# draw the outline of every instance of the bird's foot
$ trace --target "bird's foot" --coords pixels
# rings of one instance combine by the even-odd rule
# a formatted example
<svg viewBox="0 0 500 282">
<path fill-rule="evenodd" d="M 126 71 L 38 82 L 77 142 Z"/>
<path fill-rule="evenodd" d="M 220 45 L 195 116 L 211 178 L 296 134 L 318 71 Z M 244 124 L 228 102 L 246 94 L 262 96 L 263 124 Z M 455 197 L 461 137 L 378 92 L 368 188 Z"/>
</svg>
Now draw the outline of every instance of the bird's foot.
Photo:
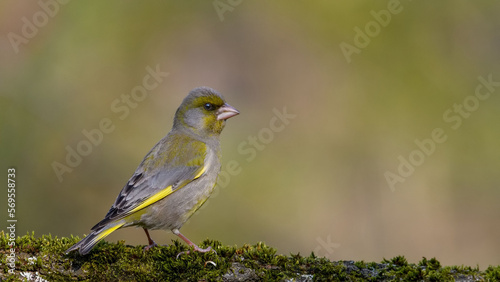
<svg viewBox="0 0 500 282">
<path fill-rule="evenodd" d="M 193 248 L 193 251 L 204 253 L 211 251 L 215 252 L 216 256 L 217 254 L 218 253 L 214 250 L 213 250 L 211 246 L 207 247 L 208 248 L 203 249 L 199 247 L 183 235 L 182 235 L 178 229 L 173 229 L 172 232 L 176 235 L 178 236 L 190 246 Z M 188 251 L 184 251 L 186 252 L 181 252 L 178 254 L 177 254 L 176 258 L 177 260 L 180 255 L 191 253 Z"/>
<path fill-rule="evenodd" d="M 150 249 L 158 246 L 153 240 L 152 244 L 149 245 L 144 247 L 143 249 L 144 251 L 148 251 Z"/>
<path fill-rule="evenodd" d="M 145 228 L 143 228 L 144 231 L 147 236 L 149 245 L 143 248 L 145 249 L 142 250 L 147 251 L 152 248 L 158 246 L 152 239 L 149 234 L 148 230 Z"/>
<path fill-rule="evenodd" d="M 208 247 L 204 249 L 201 248 L 196 245 L 192 245 L 193 249 L 193 251 L 200 252 L 200 253 L 204 253 L 212 251 L 213 252 L 217 255 L 217 252 L 214 250 L 213 250 L 211 246 Z M 186 255 L 190 253 L 190 251 L 185 251 L 183 252 L 179 252 L 181 253 L 177 254 L 176 259 L 178 259 L 180 255 L 186 254 Z"/>
</svg>

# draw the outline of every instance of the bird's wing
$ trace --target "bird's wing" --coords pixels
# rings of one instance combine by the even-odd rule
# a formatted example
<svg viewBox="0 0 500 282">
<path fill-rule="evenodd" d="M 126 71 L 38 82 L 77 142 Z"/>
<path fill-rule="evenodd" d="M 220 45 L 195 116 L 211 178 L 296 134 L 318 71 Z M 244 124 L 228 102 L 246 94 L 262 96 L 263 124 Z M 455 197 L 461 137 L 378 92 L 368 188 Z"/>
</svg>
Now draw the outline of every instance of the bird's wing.
<svg viewBox="0 0 500 282">
<path fill-rule="evenodd" d="M 202 176 L 207 169 L 204 163 L 207 148 L 205 143 L 191 138 L 183 138 L 187 140 L 179 140 L 175 138 L 175 143 L 168 139 L 168 135 L 166 140 L 161 141 L 150 151 L 136 171 L 124 187 L 104 219 L 93 227 L 92 230 L 97 229 L 111 222 L 125 217 L 151 205 L 177 191 L 190 182 L 197 179 Z"/>
</svg>

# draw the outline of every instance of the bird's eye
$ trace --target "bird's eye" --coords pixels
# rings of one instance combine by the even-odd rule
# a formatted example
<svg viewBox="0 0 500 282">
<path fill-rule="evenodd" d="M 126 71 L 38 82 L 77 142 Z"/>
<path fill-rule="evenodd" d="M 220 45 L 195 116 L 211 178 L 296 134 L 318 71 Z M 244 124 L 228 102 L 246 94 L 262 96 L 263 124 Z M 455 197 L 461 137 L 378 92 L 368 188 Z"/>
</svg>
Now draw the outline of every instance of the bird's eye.
<svg viewBox="0 0 500 282">
<path fill-rule="evenodd" d="M 210 103 L 206 103 L 205 105 L 204 103 L 204 109 L 208 111 L 212 111 L 215 110 L 215 106 L 214 105 Z"/>
</svg>

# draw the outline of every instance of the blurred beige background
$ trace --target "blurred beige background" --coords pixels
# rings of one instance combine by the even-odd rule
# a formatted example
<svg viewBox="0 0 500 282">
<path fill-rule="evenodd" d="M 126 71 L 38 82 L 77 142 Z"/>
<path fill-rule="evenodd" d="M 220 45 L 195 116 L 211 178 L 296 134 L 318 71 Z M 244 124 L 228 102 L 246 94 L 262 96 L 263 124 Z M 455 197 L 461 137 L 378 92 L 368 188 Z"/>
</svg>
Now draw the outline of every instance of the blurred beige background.
<svg viewBox="0 0 500 282">
<path fill-rule="evenodd" d="M 155 2 L 42 0 L 38 1 L 2 1 L 0 7 L 0 154 L 4 178 L 8 167 L 17 168 L 17 235 L 35 230 L 35 235 L 82 236 L 106 214 L 118 193 L 151 147 L 170 130 L 175 110 L 189 90 L 202 84 L 219 90 L 242 114 L 229 121 L 222 135 L 224 181 L 212 199 L 183 227 L 183 233 L 197 243 L 209 237 L 233 246 L 263 241 L 284 253 L 316 254 L 335 260 L 356 260 L 375 261 L 403 254 L 411 262 L 436 256 L 442 263 L 485 267 L 500 264 L 499 146 L 500 94 L 500 4 L 495 1 L 376 1 L 293 3 L 286 1 L 169 1 Z M 125 240 L 127 244 L 147 244 L 141 229 L 127 228 L 111 234 L 109 241 Z M 103 119 L 115 129 L 90 142 L 82 131 L 95 133 Z M 168 232 L 156 231 L 152 235 L 158 243 L 167 244 L 177 237 Z M 68 147 L 84 154 L 79 162 L 74 156 L 72 168 L 67 161 Z M 144 91 L 143 80 L 156 69 L 157 80 Z M 67 166 L 59 179 L 53 167 L 56 163 Z M 290 115 L 285 123 L 275 113 L 285 111 Z"/>
</svg>

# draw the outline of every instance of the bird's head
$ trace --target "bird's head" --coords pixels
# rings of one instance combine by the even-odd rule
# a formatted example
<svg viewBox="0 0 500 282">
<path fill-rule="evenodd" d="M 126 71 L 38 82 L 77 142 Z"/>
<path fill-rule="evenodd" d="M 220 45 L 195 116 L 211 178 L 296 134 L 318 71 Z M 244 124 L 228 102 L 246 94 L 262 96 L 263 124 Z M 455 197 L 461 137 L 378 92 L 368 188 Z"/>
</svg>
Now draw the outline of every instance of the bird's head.
<svg viewBox="0 0 500 282">
<path fill-rule="evenodd" d="M 215 90 L 207 87 L 200 87 L 192 90 L 177 109 L 174 120 L 174 128 L 179 129 L 184 128 L 190 130 L 199 135 L 204 136 L 210 136 L 220 134 L 225 125 L 225 120 L 238 114 L 239 114 L 239 111 L 227 104 L 221 94 Z"/>
</svg>

